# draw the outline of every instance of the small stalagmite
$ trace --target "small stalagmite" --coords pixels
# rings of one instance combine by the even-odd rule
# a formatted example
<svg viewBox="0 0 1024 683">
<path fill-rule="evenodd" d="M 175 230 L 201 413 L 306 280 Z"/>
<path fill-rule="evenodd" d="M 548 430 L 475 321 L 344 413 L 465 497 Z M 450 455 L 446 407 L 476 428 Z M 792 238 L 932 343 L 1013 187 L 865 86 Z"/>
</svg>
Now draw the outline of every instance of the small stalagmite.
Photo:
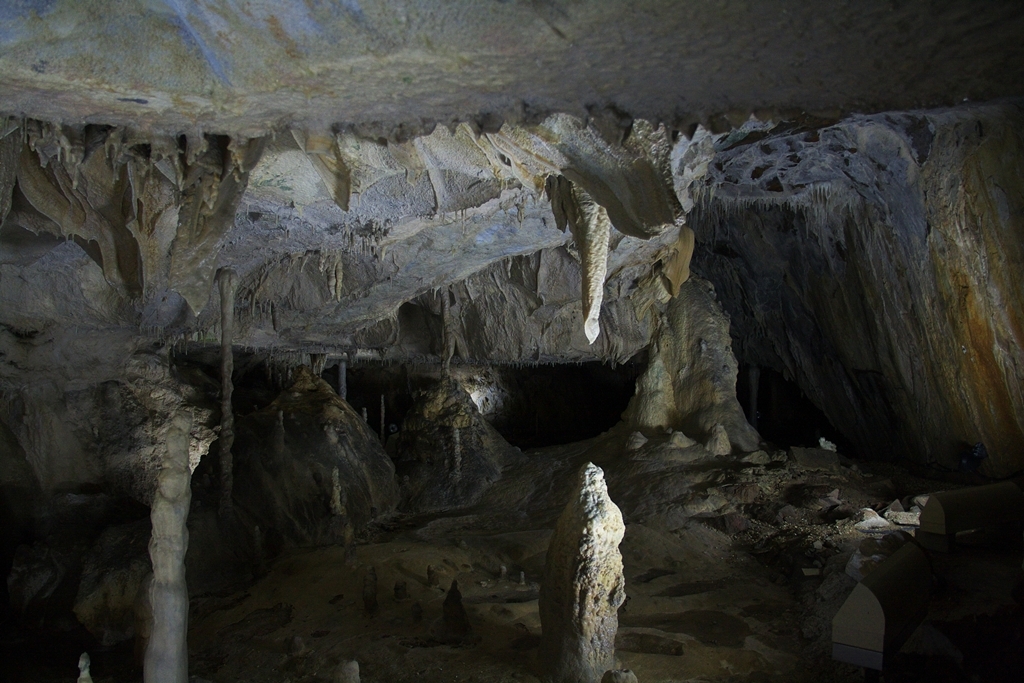
<svg viewBox="0 0 1024 683">
<path fill-rule="evenodd" d="M 432 635 L 442 643 L 459 643 L 471 636 L 472 632 L 467 613 L 462 603 L 462 596 L 458 586 L 458 582 L 453 580 L 442 607 L 442 617 L 432 626 Z"/>
<path fill-rule="evenodd" d="M 619 508 L 609 499 L 603 471 L 589 462 L 580 472 L 578 482 L 568 504 L 557 522 L 547 553 L 543 582 L 540 589 L 539 608 L 542 627 L 541 657 L 547 668 L 547 677 L 554 683 L 597 683 L 605 672 L 614 667 L 614 643 L 618 625 L 617 611 L 625 599 L 625 583 L 619 545 L 623 538 L 625 529 Z"/>
<path fill-rule="evenodd" d="M 360 683 L 360 673 L 358 661 L 347 661 L 339 664 L 334 671 L 333 683 Z"/>
<path fill-rule="evenodd" d="M 87 653 L 82 653 L 79 659 L 78 667 L 80 673 L 76 683 L 94 683 L 90 673 L 91 659 Z"/>
<path fill-rule="evenodd" d="M 370 615 L 375 614 L 378 608 L 377 593 L 377 577 L 375 568 L 371 566 L 364 578 L 362 596 L 366 613 Z"/>
</svg>

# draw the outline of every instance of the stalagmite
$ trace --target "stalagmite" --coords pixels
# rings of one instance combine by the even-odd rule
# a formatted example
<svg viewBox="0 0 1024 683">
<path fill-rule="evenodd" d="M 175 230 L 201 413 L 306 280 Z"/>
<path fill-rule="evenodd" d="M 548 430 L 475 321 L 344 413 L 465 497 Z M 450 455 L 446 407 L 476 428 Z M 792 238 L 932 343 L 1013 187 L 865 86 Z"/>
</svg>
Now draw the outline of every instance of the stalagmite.
<svg viewBox="0 0 1024 683">
<path fill-rule="evenodd" d="M 385 404 L 385 396 L 382 394 L 380 398 L 380 429 L 379 433 L 382 446 L 386 445 L 387 434 L 386 429 Z"/>
<path fill-rule="evenodd" d="M 79 660 L 78 666 L 80 673 L 76 683 L 94 683 L 90 673 L 91 660 L 88 653 L 82 653 Z"/>
<path fill-rule="evenodd" d="M 232 404 L 233 381 L 233 362 L 232 341 L 234 325 L 234 304 L 237 285 L 237 275 L 232 269 L 222 269 L 217 276 L 220 294 L 221 314 L 221 425 L 219 440 L 221 491 L 220 502 L 220 514 L 226 517 L 232 509 L 233 471 L 232 447 L 234 440 L 234 420 Z"/>
<path fill-rule="evenodd" d="M 707 441 L 705 447 L 711 455 L 718 456 L 730 455 L 732 448 L 728 432 L 721 423 L 716 423 L 712 428 Z"/>
<path fill-rule="evenodd" d="M 465 609 L 462 603 L 462 596 L 458 586 L 458 582 L 453 580 L 442 607 L 442 616 L 432 626 L 431 631 L 433 636 L 442 643 L 458 643 L 463 641 L 472 634 L 472 629 Z"/>
<path fill-rule="evenodd" d="M 359 666 L 357 661 L 348 661 L 338 665 L 334 672 L 333 683 L 360 683 L 360 673 Z"/>
<path fill-rule="evenodd" d="M 553 683 L 596 683 L 614 664 L 614 642 L 618 626 L 617 611 L 625 598 L 622 558 L 618 548 L 626 530 L 619 509 L 609 498 L 602 470 L 589 462 L 580 472 L 577 485 L 554 530 L 547 553 L 543 580 L 540 591 L 539 608 L 542 630 L 541 655 L 548 668 L 547 674 Z"/>
<path fill-rule="evenodd" d="M 371 566 L 364 578 L 362 596 L 366 613 L 372 615 L 378 610 L 377 591 L 377 577 L 375 567 Z"/>
<path fill-rule="evenodd" d="M 180 412 L 174 417 L 166 438 L 167 442 L 159 473 L 151 511 L 152 535 L 149 545 L 149 552 L 153 568 L 150 598 L 153 615 L 152 633 L 147 646 L 144 664 L 144 683 L 188 683 L 188 658 L 186 637 L 188 621 L 188 595 L 185 578 L 185 556 L 188 544 L 188 531 L 186 524 L 191 498 L 189 460 L 189 437 L 192 416 Z"/>
</svg>

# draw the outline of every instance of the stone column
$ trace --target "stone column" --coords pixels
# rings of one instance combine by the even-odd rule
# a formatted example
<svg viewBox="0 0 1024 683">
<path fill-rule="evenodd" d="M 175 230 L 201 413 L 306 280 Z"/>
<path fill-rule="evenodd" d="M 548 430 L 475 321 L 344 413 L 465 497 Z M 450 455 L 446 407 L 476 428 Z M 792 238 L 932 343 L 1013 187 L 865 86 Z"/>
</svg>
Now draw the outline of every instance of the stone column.
<svg viewBox="0 0 1024 683">
<path fill-rule="evenodd" d="M 344 357 L 338 364 L 338 374 L 337 391 L 339 396 L 343 399 L 347 400 L 347 361 Z"/>
<path fill-rule="evenodd" d="M 232 343 L 234 323 L 234 306 L 237 283 L 236 273 L 230 269 L 222 269 L 217 276 L 220 294 L 221 316 L 221 428 L 219 436 L 219 454 L 221 487 L 219 509 L 221 515 L 226 517 L 232 510 L 233 472 L 233 459 L 231 450 L 234 438 L 234 425 L 232 404 L 233 382 L 233 356 Z"/>
<path fill-rule="evenodd" d="M 748 368 L 748 408 L 749 412 L 748 421 L 754 429 L 758 429 L 758 398 L 759 388 L 760 370 L 757 365 L 750 365 Z"/>
<path fill-rule="evenodd" d="M 153 617 L 152 631 L 146 649 L 144 661 L 144 683 L 188 683 L 188 657 L 187 650 L 188 600 L 184 563 L 188 542 L 186 522 L 190 504 L 189 437 L 191 418 L 188 414 L 180 413 L 173 418 L 169 431 L 151 511 L 152 533 L 149 549 L 153 572 L 149 598 Z"/>
<path fill-rule="evenodd" d="M 541 658 L 547 668 L 546 674 L 551 683 L 598 683 L 605 671 L 614 668 L 614 643 L 618 625 L 617 611 L 625 599 L 625 582 L 621 555 L 618 549 L 625 530 L 620 510 L 609 498 L 602 470 L 589 462 L 580 472 L 571 498 L 556 525 L 547 553 L 543 581 L 540 589 L 539 608 L 542 629 Z"/>
</svg>

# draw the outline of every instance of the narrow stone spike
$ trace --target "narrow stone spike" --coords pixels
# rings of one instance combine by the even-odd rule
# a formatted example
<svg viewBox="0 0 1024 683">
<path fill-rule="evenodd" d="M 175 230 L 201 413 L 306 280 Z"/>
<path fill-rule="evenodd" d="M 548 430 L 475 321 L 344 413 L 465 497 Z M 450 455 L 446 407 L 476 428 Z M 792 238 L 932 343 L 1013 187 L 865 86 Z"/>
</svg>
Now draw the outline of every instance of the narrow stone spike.
<svg viewBox="0 0 1024 683">
<path fill-rule="evenodd" d="M 222 269 L 217 276 L 221 302 L 221 426 L 219 442 L 221 490 L 219 510 L 223 517 L 232 511 L 233 473 L 233 459 L 231 451 L 234 439 L 234 422 L 232 404 L 233 382 L 233 360 L 232 341 L 234 326 L 234 305 L 238 277 L 232 269 Z"/>
</svg>

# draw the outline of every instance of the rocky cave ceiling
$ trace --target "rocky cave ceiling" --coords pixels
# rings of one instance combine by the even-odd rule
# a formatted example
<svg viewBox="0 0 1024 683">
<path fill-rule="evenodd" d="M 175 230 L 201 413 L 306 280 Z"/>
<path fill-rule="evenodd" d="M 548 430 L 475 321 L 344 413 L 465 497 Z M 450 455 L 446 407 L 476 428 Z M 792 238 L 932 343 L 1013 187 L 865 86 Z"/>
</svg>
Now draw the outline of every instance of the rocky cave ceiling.
<svg viewBox="0 0 1024 683">
<path fill-rule="evenodd" d="M 1023 351 L 1024 110 L 1024 12 L 1018 2 L 454 2 L 142 2 L 23 0 L 0 7 L 0 108 L 8 117 L 0 130 L 0 372 L 6 414 L 34 463 L 77 455 L 58 425 L 73 422 L 82 395 L 105 382 L 142 383 L 153 372 L 145 354 L 219 345 L 218 268 L 237 271 L 235 346 L 283 362 L 303 357 L 439 362 L 447 355 L 477 363 L 627 362 L 649 347 L 672 297 L 691 270 L 712 283 L 732 321 L 733 346 L 740 362 L 772 368 L 792 379 L 861 450 L 952 465 L 962 445 L 984 441 L 992 452 L 989 474 L 1006 474 L 1024 467 Z"/>
</svg>

